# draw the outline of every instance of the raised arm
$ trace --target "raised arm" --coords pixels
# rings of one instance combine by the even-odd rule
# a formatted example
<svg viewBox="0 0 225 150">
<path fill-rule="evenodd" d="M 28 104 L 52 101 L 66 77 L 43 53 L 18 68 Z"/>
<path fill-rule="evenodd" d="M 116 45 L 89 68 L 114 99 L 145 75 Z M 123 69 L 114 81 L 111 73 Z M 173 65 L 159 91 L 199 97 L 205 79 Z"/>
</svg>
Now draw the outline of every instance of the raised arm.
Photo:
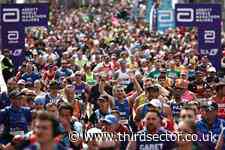
<svg viewBox="0 0 225 150">
<path fill-rule="evenodd" d="M 142 94 L 143 90 L 140 85 L 135 76 L 134 74 L 134 76 L 130 76 L 130 78 L 134 85 L 135 90 L 137 91 L 137 95 L 138 95 Z"/>
<path fill-rule="evenodd" d="M 105 86 L 106 83 L 104 83 L 106 82 L 101 80 L 99 83 L 99 91 L 101 95 L 105 95 L 109 98 L 111 105 L 112 107 L 113 105 L 114 97 L 109 94 L 104 90 Z"/>
<path fill-rule="evenodd" d="M 7 114 L 6 109 L 2 109 L 1 111 L 0 109 L 0 125 L 3 124 L 6 118 Z"/>
</svg>

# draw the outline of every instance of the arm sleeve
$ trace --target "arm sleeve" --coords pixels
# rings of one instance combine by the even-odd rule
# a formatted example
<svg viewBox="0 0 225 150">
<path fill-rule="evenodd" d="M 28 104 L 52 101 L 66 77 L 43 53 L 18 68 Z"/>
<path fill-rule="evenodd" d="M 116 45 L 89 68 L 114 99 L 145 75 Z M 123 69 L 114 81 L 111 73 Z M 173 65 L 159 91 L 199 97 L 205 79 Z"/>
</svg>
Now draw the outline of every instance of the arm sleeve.
<svg viewBox="0 0 225 150">
<path fill-rule="evenodd" d="M 223 132 L 223 138 L 225 142 L 225 121 L 223 121 L 223 130 L 222 128 Z"/>
<path fill-rule="evenodd" d="M 6 115 L 6 111 L 7 110 L 3 109 L 1 110 L 0 111 L 0 125 L 3 124 L 6 118 L 7 114 Z"/>
<path fill-rule="evenodd" d="M 30 110 L 31 109 L 27 109 L 25 110 L 27 122 L 30 124 L 32 120 L 32 114 Z"/>
</svg>

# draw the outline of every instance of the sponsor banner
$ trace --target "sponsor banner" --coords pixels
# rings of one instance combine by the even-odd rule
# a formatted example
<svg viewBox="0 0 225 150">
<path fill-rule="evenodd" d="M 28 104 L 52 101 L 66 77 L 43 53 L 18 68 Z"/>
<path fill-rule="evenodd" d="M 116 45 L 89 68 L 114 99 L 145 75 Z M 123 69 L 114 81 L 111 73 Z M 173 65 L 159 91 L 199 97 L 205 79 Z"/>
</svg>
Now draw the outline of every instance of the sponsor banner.
<svg viewBox="0 0 225 150">
<path fill-rule="evenodd" d="M 201 55 L 207 55 L 213 65 L 217 70 L 220 69 L 221 65 L 221 20 L 222 22 L 221 5 L 219 4 L 176 4 L 175 8 L 175 12 L 176 26 L 198 27 L 198 48 Z"/>
<path fill-rule="evenodd" d="M 221 5 L 219 4 L 176 4 L 175 9 L 176 22 L 176 26 L 192 26 L 201 27 L 206 25 L 207 24 L 217 23 L 221 24 Z"/>
<path fill-rule="evenodd" d="M 3 39 L 2 40 L 2 44 L 4 49 L 6 48 L 11 50 L 13 57 L 13 62 L 16 66 L 17 68 L 24 61 L 24 57 L 23 53 L 25 42 L 25 37 L 24 26 L 21 24 L 17 24 L 17 26 L 11 24 L 9 25 L 3 25 L 2 28 L 2 35 Z"/>
<path fill-rule="evenodd" d="M 46 4 L 9 4 L 11 5 L 4 4 L 2 6 L 2 24 L 10 24 L 21 23 L 25 26 L 47 26 L 48 22 L 48 5 Z"/>
<path fill-rule="evenodd" d="M 201 55 L 207 55 L 212 64 L 216 69 L 220 69 L 221 65 L 222 54 L 221 45 L 221 30 L 220 26 L 215 27 L 213 26 L 206 26 L 204 27 L 198 28 L 198 48 Z M 219 29 L 216 28 L 218 27 Z"/>
<path fill-rule="evenodd" d="M 161 32 L 162 33 L 169 28 L 173 28 L 175 27 L 174 10 L 172 7 L 172 0 L 161 0 L 160 3 L 158 10 L 157 23 L 157 28 L 158 32 Z"/>
<path fill-rule="evenodd" d="M 25 48 L 25 29 L 26 27 L 39 26 L 43 26 L 47 27 L 48 25 L 48 4 L 13 4 L 7 5 L 9 4 L 4 4 L 0 6 L 1 10 L 1 15 L 0 19 L 2 32 L 1 31 L 2 43 L 2 49 L 6 49 L 6 48 L 13 51 L 12 52 L 14 57 L 14 64 L 16 65 L 16 69 L 22 63 L 25 58 L 24 55 L 23 51 Z"/>
</svg>

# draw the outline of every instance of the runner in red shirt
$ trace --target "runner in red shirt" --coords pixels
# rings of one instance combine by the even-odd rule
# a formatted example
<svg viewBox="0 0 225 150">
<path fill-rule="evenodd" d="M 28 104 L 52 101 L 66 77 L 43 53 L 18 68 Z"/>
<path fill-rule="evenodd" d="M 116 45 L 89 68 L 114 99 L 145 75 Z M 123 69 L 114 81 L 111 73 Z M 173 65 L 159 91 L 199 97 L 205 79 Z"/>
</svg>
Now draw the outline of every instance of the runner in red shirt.
<svg viewBox="0 0 225 150">
<path fill-rule="evenodd" d="M 224 119 L 225 119 L 225 82 L 223 81 L 221 81 L 215 85 L 216 95 L 211 98 L 211 100 L 217 103 L 218 105 L 218 116 Z"/>
</svg>

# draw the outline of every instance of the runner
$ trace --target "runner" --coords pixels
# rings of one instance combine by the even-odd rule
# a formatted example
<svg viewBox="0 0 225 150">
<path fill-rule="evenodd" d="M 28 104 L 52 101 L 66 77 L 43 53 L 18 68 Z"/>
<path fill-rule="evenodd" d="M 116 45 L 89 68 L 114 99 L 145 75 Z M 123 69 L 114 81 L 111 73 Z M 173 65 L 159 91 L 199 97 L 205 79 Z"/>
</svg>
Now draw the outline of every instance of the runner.
<svg viewBox="0 0 225 150">
<path fill-rule="evenodd" d="M 140 135 L 143 134 L 147 136 L 147 134 L 153 135 L 154 134 L 159 134 L 157 135 L 168 133 L 168 131 L 162 128 L 161 127 L 161 122 L 162 117 L 161 117 L 159 112 L 154 110 L 151 110 L 146 114 L 145 119 L 145 128 L 141 131 L 139 133 Z M 169 141 L 165 141 L 153 140 L 152 141 L 146 140 L 141 140 L 141 138 L 139 137 L 137 137 L 137 141 L 132 141 L 128 144 L 127 149 L 128 150 L 136 149 L 140 150 L 145 149 L 152 149 L 150 148 L 156 149 L 160 149 L 164 150 L 165 149 L 169 150 L 170 149 L 174 149 L 175 147 L 175 143 L 170 139 L 166 139 Z"/>
</svg>

